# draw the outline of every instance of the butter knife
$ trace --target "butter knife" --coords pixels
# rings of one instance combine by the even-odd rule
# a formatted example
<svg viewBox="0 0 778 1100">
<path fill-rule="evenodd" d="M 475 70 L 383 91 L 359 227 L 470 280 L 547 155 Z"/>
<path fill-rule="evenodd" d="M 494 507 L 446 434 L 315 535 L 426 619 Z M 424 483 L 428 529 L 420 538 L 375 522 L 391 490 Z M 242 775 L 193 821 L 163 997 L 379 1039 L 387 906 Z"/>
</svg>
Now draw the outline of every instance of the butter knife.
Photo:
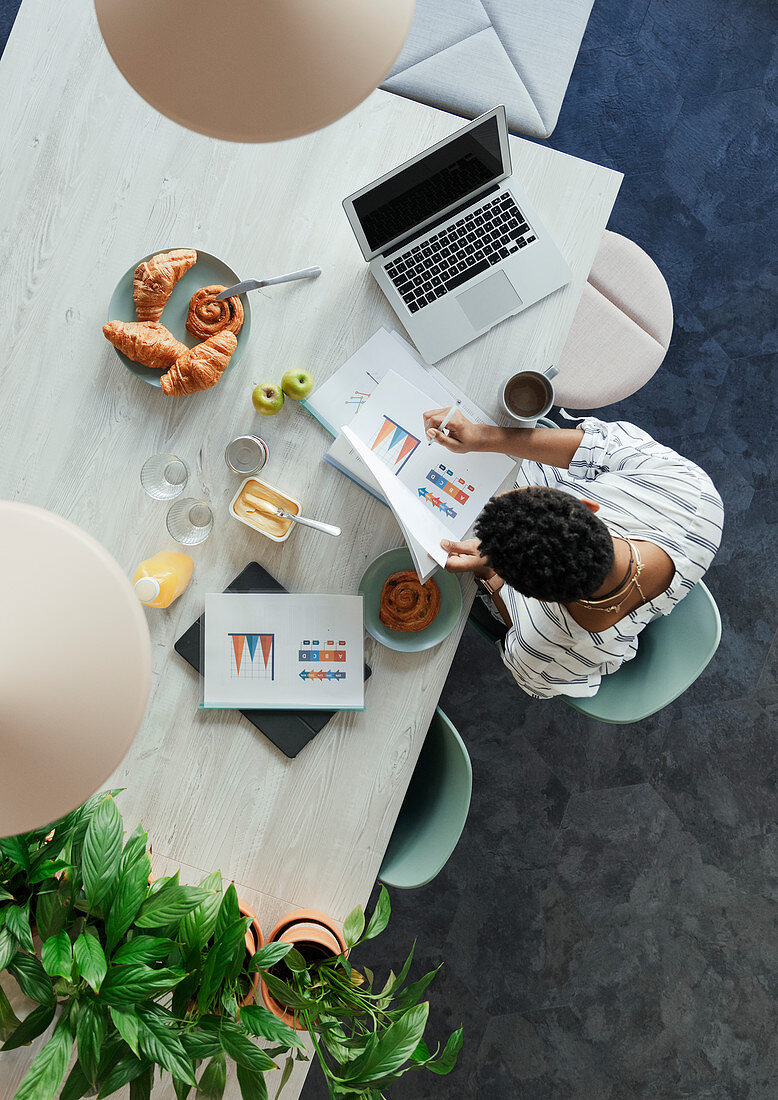
<svg viewBox="0 0 778 1100">
<path fill-rule="evenodd" d="M 227 288 L 214 297 L 216 301 L 222 300 L 253 290 L 281 283 L 305 279 L 317 278 L 321 273 L 321 267 L 312 267 L 269 278 L 246 280 Z"/>
</svg>

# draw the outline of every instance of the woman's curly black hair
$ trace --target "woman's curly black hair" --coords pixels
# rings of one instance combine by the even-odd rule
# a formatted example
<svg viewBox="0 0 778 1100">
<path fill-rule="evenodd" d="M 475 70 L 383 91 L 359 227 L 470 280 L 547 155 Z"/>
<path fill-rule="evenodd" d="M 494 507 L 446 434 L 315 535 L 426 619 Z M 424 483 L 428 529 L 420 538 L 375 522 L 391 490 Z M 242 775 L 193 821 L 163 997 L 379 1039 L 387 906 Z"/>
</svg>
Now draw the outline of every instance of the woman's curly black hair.
<svg viewBox="0 0 778 1100">
<path fill-rule="evenodd" d="M 590 596 L 601 587 L 614 563 L 613 543 L 608 529 L 582 501 L 561 490 L 534 485 L 525 489 L 515 489 L 490 499 L 474 526 L 474 532 L 481 544 L 481 551 L 491 566 L 512 588 L 526 596 L 548 602 L 569 603 Z"/>
</svg>

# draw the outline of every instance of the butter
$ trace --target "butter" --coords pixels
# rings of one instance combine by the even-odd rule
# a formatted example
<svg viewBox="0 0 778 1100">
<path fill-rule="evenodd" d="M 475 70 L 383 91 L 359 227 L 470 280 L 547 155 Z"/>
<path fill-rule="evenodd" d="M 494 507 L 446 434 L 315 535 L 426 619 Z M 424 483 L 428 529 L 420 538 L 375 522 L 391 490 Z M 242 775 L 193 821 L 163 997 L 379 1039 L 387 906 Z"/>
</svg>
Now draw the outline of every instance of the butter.
<svg viewBox="0 0 778 1100">
<path fill-rule="evenodd" d="M 249 479 L 243 487 L 233 504 L 233 511 L 236 516 L 265 535 L 277 540 L 284 538 L 288 533 L 293 521 L 282 517 L 267 515 L 256 509 L 256 504 L 251 502 L 252 497 L 268 502 L 272 506 L 294 514 L 299 514 L 300 506 L 290 498 L 258 480 Z"/>
</svg>

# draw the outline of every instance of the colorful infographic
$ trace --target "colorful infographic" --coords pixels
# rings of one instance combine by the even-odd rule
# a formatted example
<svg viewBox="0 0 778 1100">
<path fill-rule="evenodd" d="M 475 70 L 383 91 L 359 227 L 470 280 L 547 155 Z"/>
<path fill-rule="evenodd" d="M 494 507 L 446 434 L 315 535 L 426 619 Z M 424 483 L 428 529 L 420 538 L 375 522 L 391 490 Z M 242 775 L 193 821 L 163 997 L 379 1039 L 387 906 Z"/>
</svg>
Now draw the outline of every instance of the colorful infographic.
<svg viewBox="0 0 778 1100">
<path fill-rule="evenodd" d="M 432 483 L 447 496 L 442 497 L 425 487 L 418 487 L 418 496 L 431 506 L 450 518 L 456 518 L 457 510 L 452 507 L 453 501 L 463 506 L 470 499 L 470 495 L 475 491 L 474 486 L 467 484 L 464 479 L 448 480 L 456 477 L 454 471 L 441 464 L 436 470 L 430 470 L 425 479 Z"/>
<path fill-rule="evenodd" d="M 305 664 L 317 663 L 324 664 L 345 664 L 347 659 L 346 641 L 341 640 L 336 644 L 334 640 L 328 640 L 323 643 L 316 639 L 306 639 L 301 642 L 301 646 L 298 652 L 298 662 Z M 300 671 L 299 676 L 303 681 L 314 682 L 328 682 L 346 680 L 346 673 L 343 669 L 323 668 L 307 668 Z"/>
<path fill-rule="evenodd" d="M 275 670 L 275 635 L 266 633 L 228 633 L 229 645 L 230 673 L 232 678 L 274 680 Z"/>
<path fill-rule="evenodd" d="M 339 641 L 336 647 L 335 639 L 322 642 L 317 638 L 305 638 L 300 644 L 297 659 L 301 664 L 310 664 L 314 662 L 321 664 L 346 664 L 346 642 Z M 299 679 L 310 683 L 346 680 L 346 672 L 342 669 L 304 669 L 299 674 Z"/>
<path fill-rule="evenodd" d="M 395 474 L 399 474 L 403 467 L 419 445 L 420 439 L 389 417 L 383 414 L 381 424 L 370 445 L 371 449 Z"/>
</svg>

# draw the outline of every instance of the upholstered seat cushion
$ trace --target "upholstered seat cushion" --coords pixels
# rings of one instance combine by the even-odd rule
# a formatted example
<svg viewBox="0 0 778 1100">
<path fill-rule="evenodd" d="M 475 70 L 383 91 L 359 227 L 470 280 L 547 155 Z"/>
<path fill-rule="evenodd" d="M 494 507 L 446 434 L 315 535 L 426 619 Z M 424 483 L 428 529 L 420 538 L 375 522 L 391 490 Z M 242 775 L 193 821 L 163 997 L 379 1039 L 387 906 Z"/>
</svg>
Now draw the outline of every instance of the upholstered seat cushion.
<svg viewBox="0 0 778 1100">
<path fill-rule="evenodd" d="M 566 342 L 557 364 L 559 374 L 555 380 L 556 403 L 576 409 L 596 408 L 620 401 L 638 390 L 651 378 L 663 360 L 670 342 L 673 325 L 672 300 L 664 278 L 653 260 L 634 242 L 616 233 L 605 231 L 586 284 Z"/>
<path fill-rule="evenodd" d="M 553 132 L 594 0 L 416 0 L 414 19 L 404 48 L 383 88 L 470 118 L 504 102 L 511 131 L 545 138 Z"/>
</svg>

